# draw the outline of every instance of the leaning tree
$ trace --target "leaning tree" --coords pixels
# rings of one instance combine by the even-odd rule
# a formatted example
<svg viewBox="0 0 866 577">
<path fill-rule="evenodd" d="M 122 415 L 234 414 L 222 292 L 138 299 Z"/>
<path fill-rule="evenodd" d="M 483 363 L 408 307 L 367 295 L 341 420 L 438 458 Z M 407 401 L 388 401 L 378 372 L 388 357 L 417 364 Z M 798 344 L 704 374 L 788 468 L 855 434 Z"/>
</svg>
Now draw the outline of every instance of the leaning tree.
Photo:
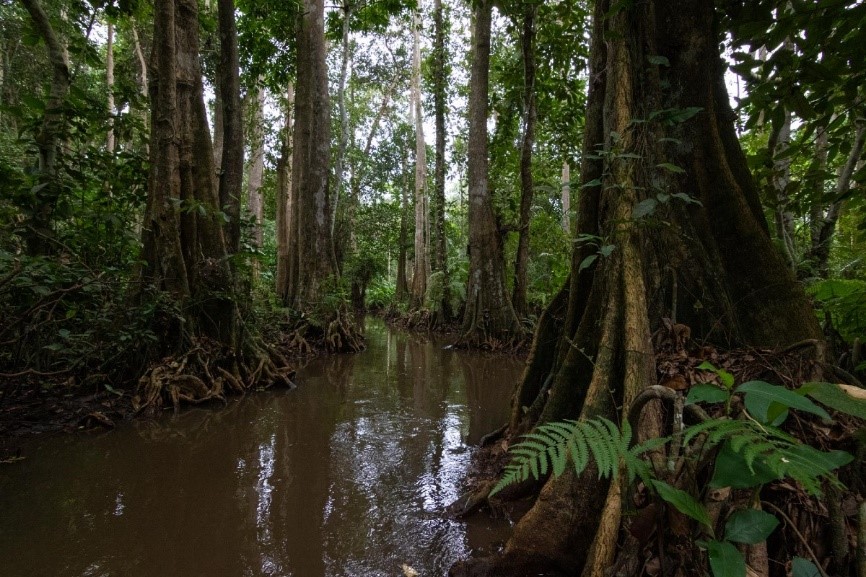
<svg viewBox="0 0 866 577">
<path fill-rule="evenodd" d="M 540 319 L 527 369 L 516 392 L 508 431 L 512 439 L 542 422 L 572 418 L 605 417 L 617 422 L 641 390 L 656 383 L 655 356 L 651 336 L 666 318 L 691 327 L 692 335 L 723 345 L 783 345 L 821 337 L 819 326 L 804 295 L 771 240 L 755 186 L 734 131 L 734 118 L 725 88 L 713 0 L 622 2 L 598 0 L 594 7 L 588 101 L 582 160 L 577 235 L 570 280 Z M 580 476 L 568 473 L 547 481 L 530 511 L 519 521 L 502 555 L 459 564 L 451 570 L 454 575 L 517 575 L 553 573 L 600 575 L 613 561 L 622 515 L 621 488 L 590 471 Z"/>
<path fill-rule="evenodd" d="M 202 72 L 199 58 L 198 9 L 196 0 L 157 0 L 155 7 L 151 93 L 152 113 L 151 164 L 143 229 L 143 252 L 139 287 L 165 296 L 160 302 L 170 301 L 175 307 L 158 316 L 153 327 L 161 342 L 161 353 L 182 356 L 184 362 L 170 362 L 156 366 L 142 378 L 140 394 L 144 404 L 158 405 L 166 393 L 175 401 L 220 397 L 231 388 L 240 392 L 260 382 L 288 379 L 284 359 L 266 348 L 245 328 L 236 296 L 236 279 L 229 260 L 214 169 L 211 139 L 203 96 Z"/>
</svg>

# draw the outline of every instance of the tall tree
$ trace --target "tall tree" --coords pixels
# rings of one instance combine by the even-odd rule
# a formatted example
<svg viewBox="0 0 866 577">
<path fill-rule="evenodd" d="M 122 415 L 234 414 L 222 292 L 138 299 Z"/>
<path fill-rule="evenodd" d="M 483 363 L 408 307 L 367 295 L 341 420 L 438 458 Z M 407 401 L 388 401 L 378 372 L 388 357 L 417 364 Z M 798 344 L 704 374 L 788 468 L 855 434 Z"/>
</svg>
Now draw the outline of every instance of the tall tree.
<svg viewBox="0 0 866 577">
<path fill-rule="evenodd" d="M 226 215 L 225 234 L 228 252 L 232 255 L 238 251 L 240 242 L 240 211 L 243 180 L 244 148 L 242 114 L 240 92 L 240 76 L 237 32 L 234 0 L 218 0 L 220 52 L 218 75 L 219 93 L 222 106 L 222 132 L 221 161 L 219 165 L 219 206 Z"/>
<path fill-rule="evenodd" d="M 323 283 L 335 273 L 331 242 L 329 184 L 330 138 L 330 113 L 324 29 L 324 0 L 305 0 L 297 37 L 297 77 L 293 144 L 292 193 L 293 211 L 289 226 L 297 250 L 290 257 L 296 273 L 290 274 L 289 303 L 297 311 L 306 311 L 315 305 L 320 297 Z"/>
<path fill-rule="evenodd" d="M 286 378 L 273 362 L 274 356 L 258 345 L 243 325 L 235 292 L 235 277 L 227 258 L 228 252 L 219 209 L 219 196 L 213 171 L 212 146 L 203 94 L 202 72 L 199 59 L 198 8 L 196 0 L 157 0 L 154 17 L 153 80 L 150 85 L 152 108 L 152 159 L 142 241 L 141 286 L 166 294 L 176 303 L 182 315 L 163 319 L 169 325 L 160 332 L 166 353 L 181 353 L 198 338 L 205 337 L 221 344 L 228 353 L 222 358 L 214 360 L 221 376 L 201 386 L 212 394 L 220 395 L 223 388 L 243 388 L 263 381 Z M 151 373 L 152 382 L 158 382 L 157 373 Z"/>
<path fill-rule="evenodd" d="M 427 187 L 427 166 L 426 145 L 423 127 L 423 115 L 421 85 L 420 23 L 420 5 L 413 15 L 413 35 L 412 82 L 410 103 L 411 115 L 414 119 L 415 137 L 415 177 L 414 181 L 415 217 L 414 252 L 414 265 L 412 277 L 412 293 L 411 304 L 413 308 L 420 308 L 424 306 L 428 278 L 430 274 L 429 256 L 429 215 Z"/>
<path fill-rule="evenodd" d="M 294 101 L 294 84 L 290 82 L 286 90 L 284 110 L 285 124 L 282 132 L 280 154 L 277 164 L 276 229 L 277 260 L 276 265 L 276 286 L 277 296 L 285 303 L 288 299 L 291 246 L 290 223 L 292 218 L 293 208 L 291 203 L 292 163 L 292 144 Z"/>
<path fill-rule="evenodd" d="M 511 339 L 520 327 L 506 291 L 502 242 L 491 200 L 488 171 L 488 136 L 487 132 L 492 5 L 491 0 L 480 0 L 474 4 L 474 18 L 469 97 L 468 171 L 469 205 L 469 273 L 466 295 L 466 304 L 462 326 L 462 343 L 481 344 L 489 337 Z"/>
<path fill-rule="evenodd" d="M 51 250 L 51 239 L 53 235 L 51 223 L 61 189 L 56 177 L 64 117 L 64 104 L 70 88 L 70 67 L 67 49 L 61 36 L 57 34 L 48 16 L 39 0 L 21 0 L 29 14 L 36 30 L 46 44 L 52 73 L 50 86 L 41 125 L 36 134 L 36 141 L 39 152 L 39 185 L 36 192 L 40 205 L 34 210 L 29 223 L 26 238 L 28 250 L 31 254 L 45 254 Z"/>
<path fill-rule="evenodd" d="M 524 99 L 523 108 L 524 122 L 520 161 L 521 198 L 520 203 L 518 229 L 519 238 L 515 261 L 512 303 L 515 313 L 521 317 L 527 315 L 527 296 L 530 229 L 530 213 L 533 199 L 534 187 L 532 169 L 533 147 L 535 143 L 535 130 L 537 115 L 535 78 L 536 74 L 535 51 L 535 21 L 538 8 L 536 3 L 525 3 L 523 10 L 521 42 L 524 73 Z"/>
<path fill-rule="evenodd" d="M 263 184 L 264 168 L 264 110 L 266 101 L 264 88 L 259 80 L 255 92 L 255 101 L 253 105 L 250 133 L 251 156 L 248 169 L 247 188 L 247 208 L 253 220 L 252 240 L 256 249 L 260 251 L 263 244 L 264 201 L 261 189 Z M 257 261 L 254 261 L 254 270 L 258 273 Z"/>
<path fill-rule="evenodd" d="M 820 329 L 803 292 L 773 244 L 754 183 L 737 140 L 725 85 L 713 1 L 622 3 L 606 0 L 596 2 L 593 23 L 589 91 L 581 171 L 582 184 L 576 230 L 584 238 L 602 239 L 603 245 L 584 243 L 574 249 L 571 280 L 541 317 L 526 373 L 515 394 L 509 434 L 520 434 L 542 421 L 604 417 L 620 422 L 637 393 L 657 380 L 651 335 L 667 316 L 689 326 L 698 338 L 730 345 L 784 345 L 821 337 Z M 624 498 L 619 487 L 590 472 L 579 476 L 570 473 L 548 480 L 531 510 L 519 521 L 502 555 L 456 566 L 451 574 L 513 576 L 545 571 L 600 576 L 614 563 Z M 666 560 L 671 568 L 698 554 L 691 543 L 677 542 L 684 547 Z M 659 422 L 642 422 L 642 434 L 657 434 Z M 692 195 L 700 203 L 676 200 L 672 194 Z"/>
<path fill-rule="evenodd" d="M 441 274 L 441 302 L 430 304 L 434 309 L 436 323 L 447 322 L 452 318 L 450 291 L 450 277 L 447 258 L 447 241 L 445 231 L 445 224 L 446 130 L 447 91 L 449 75 L 446 46 L 446 23 L 442 0 L 434 0 L 433 17 L 434 23 L 432 87 L 434 104 L 435 140 L 434 181 L 432 199 L 432 230 L 431 234 L 433 258 L 432 269 Z"/>
</svg>

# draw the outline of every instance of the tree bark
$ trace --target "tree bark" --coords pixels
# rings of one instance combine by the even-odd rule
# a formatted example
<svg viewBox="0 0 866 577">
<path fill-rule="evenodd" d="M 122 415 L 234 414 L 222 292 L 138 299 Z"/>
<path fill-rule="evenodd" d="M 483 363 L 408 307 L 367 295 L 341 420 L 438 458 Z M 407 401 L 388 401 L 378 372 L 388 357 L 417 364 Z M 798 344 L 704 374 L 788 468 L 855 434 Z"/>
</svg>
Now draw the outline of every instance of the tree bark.
<svg viewBox="0 0 866 577">
<path fill-rule="evenodd" d="M 106 76 L 107 98 L 107 109 L 109 116 L 109 129 L 106 138 L 106 149 L 109 154 L 114 154 L 115 148 L 114 117 L 116 113 L 115 107 L 114 90 L 115 79 L 114 76 L 114 27 L 112 23 L 108 21 L 107 26 L 106 57 Z"/>
<path fill-rule="evenodd" d="M 250 139 L 251 143 L 251 157 L 248 171 L 247 186 L 247 207 L 253 219 L 252 241 L 255 249 L 259 252 L 263 245 L 263 234 L 264 204 L 261 190 L 263 182 L 264 168 L 264 120 L 265 90 L 259 83 L 256 90 L 256 101 L 254 105 Z M 258 261 L 254 259 L 253 264 L 254 275 L 258 276 Z"/>
<path fill-rule="evenodd" d="M 299 26 L 297 42 L 298 66 L 293 144 L 292 194 L 296 210 L 292 222 L 295 226 L 292 242 L 298 245 L 293 257 L 297 272 L 291 278 L 293 285 L 289 291 L 295 311 L 310 311 L 318 301 L 323 283 L 334 274 L 333 251 L 330 229 L 329 165 L 330 159 L 330 114 L 324 30 L 324 0 L 305 0 Z"/>
<path fill-rule="evenodd" d="M 773 159 L 773 172 L 770 180 L 775 194 L 776 205 L 774 211 L 776 236 L 781 246 L 789 267 L 796 272 L 796 249 L 794 239 L 794 216 L 790 209 L 790 200 L 788 188 L 790 183 L 791 156 L 785 154 L 790 145 L 792 114 L 788 109 L 783 112 L 783 119 L 780 126 L 774 126 L 770 140 L 770 154 Z"/>
<path fill-rule="evenodd" d="M 346 105 L 346 88 L 350 71 L 350 63 L 352 56 L 350 41 L 350 21 L 354 12 L 352 3 L 347 3 L 343 6 L 342 49 L 340 78 L 337 90 L 337 103 L 340 126 L 340 134 L 337 151 L 337 155 L 334 162 L 335 174 L 331 220 L 331 233 L 334 244 L 334 259 L 338 269 L 342 270 L 342 262 L 345 257 L 341 244 L 338 240 L 336 228 L 344 179 L 344 166 L 349 139 L 349 123 Z"/>
<path fill-rule="evenodd" d="M 434 188 L 432 197 L 433 219 L 432 241 L 433 245 L 433 270 L 441 274 L 442 295 L 440 303 L 431 303 L 436 309 L 436 323 L 449 322 L 453 314 L 450 303 L 450 279 L 447 255 L 447 241 L 445 231 L 445 222 L 446 130 L 446 115 L 448 78 L 445 22 L 442 0 L 434 0 L 433 91 L 435 126 L 435 151 Z"/>
<path fill-rule="evenodd" d="M 504 259 L 500 237 L 490 195 L 488 176 L 488 137 L 487 130 L 492 4 L 489 0 L 479 0 L 474 6 L 474 21 L 472 60 L 470 77 L 468 147 L 469 229 L 469 271 L 466 295 L 466 306 L 463 318 L 461 344 L 481 345 L 491 338 L 509 340 L 514 338 L 519 328 L 519 323 L 507 294 L 504 278 Z"/>
<path fill-rule="evenodd" d="M 524 8 L 522 32 L 521 39 L 524 70 L 524 127 L 520 163 L 521 195 L 518 226 L 518 245 L 515 259 L 514 280 L 512 302 L 515 313 L 520 317 L 525 317 L 528 311 L 527 297 L 530 227 L 530 216 L 533 199 L 534 187 L 532 171 L 532 160 L 537 112 L 535 93 L 535 80 L 536 70 L 534 41 L 535 43 L 535 19 L 537 12 L 537 4 L 527 3 Z"/>
<path fill-rule="evenodd" d="M 564 161 L 562 166 L 561 183 L 561 201 L 563 214 L 562 215 L 562 229 L 569 238 L 571 237 L 571 197 L 570 182 L 571 178 L 570 171 L 570 166 L 568 161 Z"/>
<path fill-rule="evenodd" d="M 277 165 L 276 233 L 277 251 L 276 289 L 278 297 L 282 303 L 288 303 L 289 278 L 291 262 L 291 249 L 290 224 L 293 212 L 290 193 L 292 178 L 292 143 L 294 99 L 294 85 L 290 82 L 286 90 L 285 118 L 285 125 L 283 131 L 280 154 Z"/>
<path fill-rule="evenodd" d="M 242 111 L 241 107 L 238 44 L 234 0 L 218 0 L 218 11 L 220 46 L 220 63 L 218 77 L 222 101 L 223 139 L 219 178 L 219 206 L 228 218 L 224 226 L 227 248 L 230 255 L 238 251 L 240 243 L 240 212 L 243 181 L 244 149 Z"/>
<path fill-rule="evenodd" d="M 187 346 L 191 337 L 207 335 L 239 353 L 241 345 L 239 315 L 234 295 L 234 279 L 226 258 L 227 250 L 218 212 L 219 198 L 213 177 L 212 148 L 203 97 L 202 77 L 198 53 L 198 12 L 195 0 L 158 0 L 155 6 L 154 25 L 154 80 L 151 84 L 152 118 L 152 161 L 143 237 L 143 259 L 145 263 L 141 273 L 143 283 L 170 294 L 184 313 L 185 323 L 166 335 L 168 342 L 162 343 L 171 351 Z"/>
<path fill-rule="evenodd" d="M 414 189 L 415 209 L 414 266 L 412 278 L 412 290 L 411 307 L 417 309 L 424 307 L 430 269 L 428 257 L 429 251 L 429 217 L 427 187 L 426 145 L 423 128 L 423 113 L 421 87 L 420 22 L 419 12 L 416 10 L 413 16 L 413 44 L 411 105 L 415 128 L 415 185 Z"/>
<path fill-rule="evenodd" d="M 403 152 L 403 186 L 401 187 L 400 206 L 400 225 L 398 239 L 398 255 L 395 298 L 398 303 L 404 303 L 409 294 L 406 265 L 407 256 L 408 234 L 408 222 L 407 224 L 409 178 L 408 165 L 408 154 L 405 149 Z"/>
<path fill-rule="evenodd" d="M 52 26 L 48 17 L 38 0 L 21 0 L 29 14 L 36 30 L 46 44 L 52 73 L 49 92 L 41 125 L 36 134 L 36 141 L 39 152 L 39 188 L 36 194 L 38 203 L 30 219 L 26 236 L 27 249 L 30 254 L 47 254 L 52 250 L 51 239 L 53 238 L 52 221 L 54 211 L 61 192 L 57 177 L 57 164 L 65 114 L 64 107 L 70 84 L 69 60 L 65 45 Z"/>
<path fill-rule="evenodd" d="M 575 245 L 570 283 L 542 315 L 524 378 L 515 394 L 509 434 L 521 433 L 544 421 L 601 417 L 621 422 L 633 399 L 646 387 L 656 383 L 655 356 L 650 336 L 666 316 L 691 327 L 693 337 L 723 345 L 777 346 L 820 337 L 820 328 L 803 292 L 773 244 L 757 198 L 757 191 L 736 138 L 724 83 L 712 0 L 681 3 L 654 1 L 625 5 L 608 0 L 596 2 L 593 21 L 588 98 L 576 233 L 600 238 L 615 248 L 605 257 L 590 243 Z M 579 476 L 567 473 L 547 481 L 532 509 L 518 522 L 502 555 L 455 565 L 451 575 L 494 575 L 501 577 L 543 573 L 601 576 L 614 560 L 625 496 L 619 484 L 610 484 L 591 470 Z M 654 121 L 636 122 L 664 109 L 697 113 L 685 122 L 657 115 Z M 650 419 L 640 424 L 642 434 L 658 435 L 661 423 Z M 700 205 L 659 194 L 692 194 Z M 663 56 L 670 65 L 649 64 L 651 56 Z M 681 167 L 683 174 L 662 169 L 665 162 Z M 588 266 L 580 266 L 589 255 L 597 258 Z M 674 281 L 679 288 L 678 298 L 672 296 Z"/>
</svg>

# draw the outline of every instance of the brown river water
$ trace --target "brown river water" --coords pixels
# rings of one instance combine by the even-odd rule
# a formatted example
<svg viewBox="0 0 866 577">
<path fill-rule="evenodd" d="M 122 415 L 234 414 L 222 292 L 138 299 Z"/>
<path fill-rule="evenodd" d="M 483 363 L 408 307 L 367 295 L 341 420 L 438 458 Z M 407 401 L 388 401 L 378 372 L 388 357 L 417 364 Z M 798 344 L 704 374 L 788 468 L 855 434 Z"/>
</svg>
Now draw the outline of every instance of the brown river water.
<svg viewBox="0 0 866 577">
<path fill-rule="evenodd" d="M 392 331 L 378 320 L 367 320 L 367 350 L 359 354 L 316 359 L 297 374 L 297 390 L 258 393 L 230 402 L 226 408 L 189 410 L 154 421 L 131 423 L 103 435 L 68 435 L 37 440 L 26 447 L 24 461 L 0 467 L 0 577 L 192 577 L 196 576 L 401 577 L 406 563 L 423 576 L 441 576 L 458 557 L 493 551 L 508 536 L 508 523 L 479 516 L 464 522 L 443 517 L 441 510 L 459 495 L 474 442 L 505 422 L 511 392 L 524 364 L 512 359 L 444 349 L 446 343 Z"/>
</svg>

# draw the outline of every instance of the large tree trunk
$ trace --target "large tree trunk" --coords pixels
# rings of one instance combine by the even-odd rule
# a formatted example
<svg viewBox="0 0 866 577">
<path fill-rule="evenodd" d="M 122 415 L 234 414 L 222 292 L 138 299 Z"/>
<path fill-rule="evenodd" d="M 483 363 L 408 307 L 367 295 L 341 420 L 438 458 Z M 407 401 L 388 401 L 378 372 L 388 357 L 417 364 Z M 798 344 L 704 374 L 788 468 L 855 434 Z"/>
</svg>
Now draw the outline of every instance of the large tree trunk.
<svg viewBox="0 0 866 577">
<path fill-rule="evenodd" d="M 290 193 L 292 178 L 292 143 L 294 100 L 294 85 L 290 82 L 286 91 L 285 124 L 283 131 L 280 154 L 277 164 L 276 232 L 277 255 L 276 272 L 276 292 L 282 303 L 288 302 L 289 278 L 291 258 L 290 244 L 291 240 L 289 224 L 293 213 Z"/>
<path fill-rule="evenodd" d="M 219 208 L 219 194 L 213 174 L 212 146 L 203 94 L 202 73 L 199 59 L 198 8 L 196 0 L 158 0 L 155 5 L 151 87 L 152 123 L 151 163 L 142 239 L 142 265 L 139 271 L 139 296 L 149 292 L 166 293 L 178 312 L 160 313 L 154 321 L 154 330 L 160 338 L 159 356 L 176 355 L 184 359 L 157 365 L 141 379 L 137 398 L 156 409 L 166 397 L 174 401 L 222 398 L 226 390 L 244 391 L 248 387 L 280 381 L 289 384 L 285 359 L 259 342 L 243 325 L 236 295 L 236 279 L 231 268 Z"/>
<path fill-rule="evenodd" d="M 56 34 L 47 15 L 38 0 L 21 0 L 32 19 L 34 27 L 46 44 L 52 73 L 49 92 L 41 125 L 36 135 L 36 141 L 39 153 L 39 177 L 40 185 L 37 189 L 36 196 L 39 204 L 35 209 L 28 224 L 28 230 L 25 236 L 29 254 L 45 254 L 51 251 L 51 242 L 53 235 L 51 224 L 55 208 L 61 192 L 60 184 L 57 180 L 57 168 L 61 137 L 63 129 L 65 100 L 70 86 L 70 75 L 68 54 L 62 38 Z"/>
<path fill-rule="evenodd" d="M 320 299 L 323 283 L 335 273 L 330 224 L 329 172 L 330 150 L 330 114 L 324 30 L 324 0 L 305 0 L 297 40 L 298 67 L 293 145 L 292 195 L 295 209 L 290 226 L 294 226 L 292 243 L 297 243 L 297 249 L 292 256 L 297 272 L 291 276 L 292 286 L 289 292 L 293 308 L 298 311 L 310 311 Z"/>
<path fill-rule="evenodd" d="M 483 344 L 490 338 L 512 340 L 520 327 L 505 286 L 504 261 L 501 239 L 493 209 L 489 187 L 488 168 L 488 137 L 487 130 L 492 4 L 489 0 L 479 0 L 474 7 L 474 28 L 469 102 L 468 167 L 469 211 L 469 272 L 466 295 L 466 306 L 463 319 L 461 343 L 473 345 Z"/>
<path fill-rule="evenodd" d="M 423 307 L 427 288 L 427 282 L 430 272 L 428 256 L 429 250 L 429 217 L 427 187 L 426 144 L 423 129 L 423 116 L 421 86 L 420 28 L 420 18 L 417 10 L 413 17 L 413 43 L 411 107 L 415 125 L 415 186 L 414 191 L 415 211 L 414 258 L 414 268 L 412 278 L 412 290 L 411 307 L 417 309 Z"/>
<path fill-rule="evenodd" d="M 431 304 L 434 308 L 436 323 L 449 322 L 453 314 L 450 303 L 450 282 L 447 258 L 447 241 L 445 233 L 445 226 L 446 126 L 446 116 L 448 73 L 446 62 L 445 23 L 442 0 L 434 0 L 433 89 L 435 128 L 435 151 L 434 188 L 432 197 L 433 217 L 432 237 L 433 245 L 433 270 L 441 274 L 441 302 Z"/>
<path fill-rule="evenodd" d="M 519 238 L 515 260 L 514 281 L 512 303 L 515 313 L 520 317 L 527 315 L 527 297 L 530 227 L 530 215 L 534 190 L 532 170 L 532 150 L 534 145 L 536 120 L 535 75 L 536 71 L 534 49 L 535 33 L 535 18 L 537 11 L 537 4 L 526 4 L 524 8 L 522 34 L 521 39 L 524 69 L 524 127 L 520 163 L 521 193 L 518 232 Z"/>
<path fill-rule="evenodd" d="M 106 57 L 106 77 L 107 99 L 107 109 L 109 116 L 109 129 L 106 138 L 106 149 L 109 154 L 113 154 L 115 150 L 116 140 L 114 130 L 114 118 L 116 114 L 115 106 L 114 89 L 115 80 L 114 73 L 114 27 L 112 23 L 108 21 L 107 26 Z"/>
<path fill-rule="evenodd" d="M 408 180 L 408 154 L 404 149 L 403 154 L 403 184 L 401 188 L 400 199 L 400 223 L 398 237 L 398 256 L 396 282 L 395 298 L 398 303 L 404 303 L 409 294 L 407 276 L 407 268 L 408 222 L 407 224 L 409 178 Z"/>
<path fill-rule="evenodd" d="M 222 152 L 219 175 L 219 207 L 228 217 L 224 227 L 227 248 L 230 255 L 238 251 L 240 243 L 240 212 L 243 181 L 244 147 L 240 87 L 238 45 L 234 0 L 218 0 L 218 11 L 220 46 L 220 64 L 218 73 L 222 103 Z"/>
<path fill-rule="evenodd" d="M 561 177 L 561 194 L 562 216 L 562 228 L 568 238 L 571 238 L 571 191 L 570 180 L 571 182 L 570 167 L 568 161 L 563 162 Z"/>
<path fill-rule="evenodd" d="M 577 216 L 577 233 L 599 237 L 616 248 L 606 257 L 588 243 L 575 248 L 569 288 L 556 297 L 540 320 L 525 376 L 515 395 L 510 434 L 523 433 L 541 421 L 601 417 L 620 422 L 637 393 L 656 382 L 654 350 L 649 336 L 665 316 L 688 325 L 699 338 L 725 345 L 782 345 L 820 336 L 820 328 L 804 294 L 772 242 L 744 156 L 738 144 L 722 75 L 712 1 L 678 2 L 653 1 L 626 5 L 608 0 L 596 2 L 592 34 L 590 82 L 581 172 L 582 189 Z M 453 575 L 523 575 L 547 572 L 601 576 L 612 563 L 619 534 L 622 506 L 621 488 L 588 471 L 579 477 L 568 473 L 547 482 L 531 510 L 519 521 L 502 555 L 454 566 Z M 664 109 L 676 111 L 653 122 L 632 122 Z M 687 193 L 701 204 L 658 195 Z M 659 429 L 647 421 L 641 427 L 650 434 Z M 681 167 L 684 173 L 666 170 L 664 162 Z M 597 257 L 590 266 L 579 267 L 587 256 Z M 685 111 L 697 112 L 692 118 L 682 121 Z"/>
</svg>

